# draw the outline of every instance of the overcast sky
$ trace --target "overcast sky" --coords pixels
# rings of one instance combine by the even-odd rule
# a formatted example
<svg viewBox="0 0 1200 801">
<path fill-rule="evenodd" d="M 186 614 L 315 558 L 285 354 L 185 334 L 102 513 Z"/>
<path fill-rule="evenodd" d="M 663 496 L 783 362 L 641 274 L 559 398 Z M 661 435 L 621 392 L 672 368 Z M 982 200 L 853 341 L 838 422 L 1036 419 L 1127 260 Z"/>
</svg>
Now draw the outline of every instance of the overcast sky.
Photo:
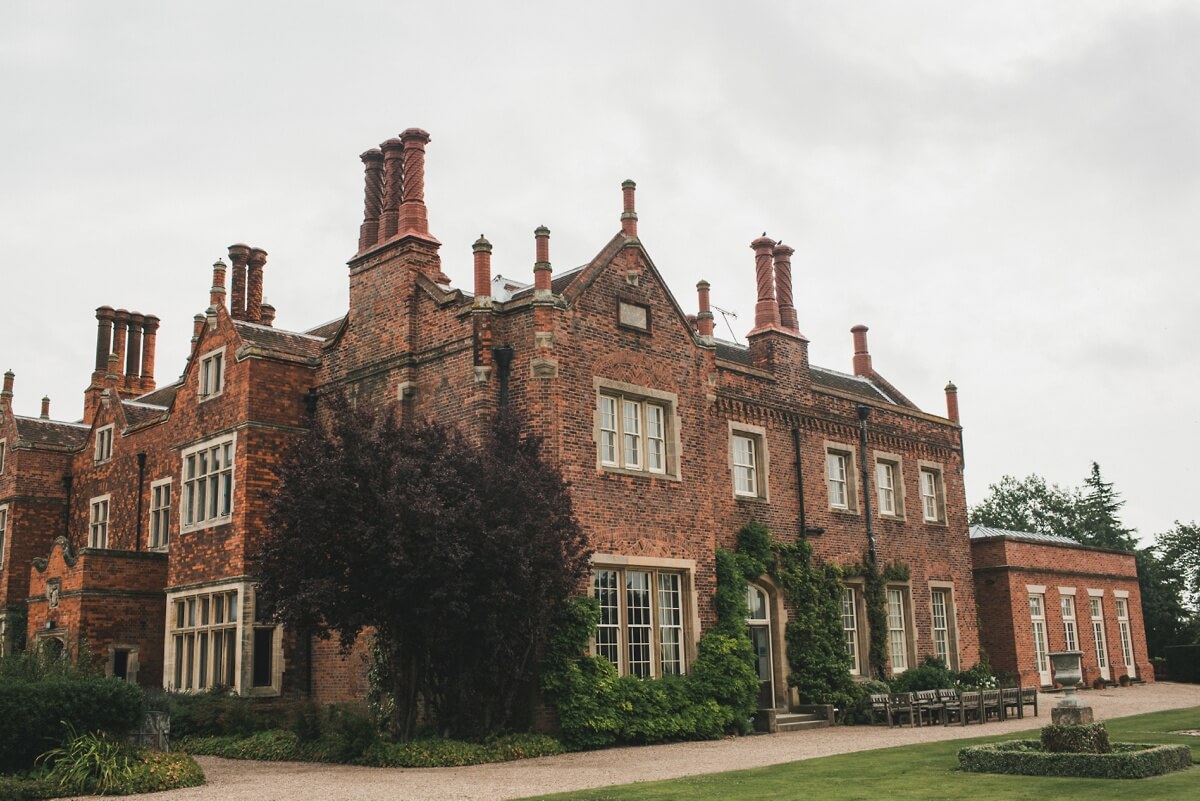
<svg viewBox="0 0 1200 801">
<path fill-rule="evenodd" d="M 94 357 L 96 306 L 107 304 L 160 315 L 156 373 L 161 385 L 183 370 L 193 315 L 207 307 L 212 262 L 239 240 L 270 251 L 264 286 L 281 328 L 302 329 L 342 315 L 362 207 L 361 152 L 411 126 L 429 130 L 426 200 L 447 275 L 469 290 L 472 241 L 482 232 L 495 244 L 494 271 L 531 281 L 534 227 L 548 225 L 556 270 L 584 264 L 619 228 L 621 180 L 637 180 L 641 238 L 685 310 L 695 311 L 695 281 L 711 281 L 714 304 L 740 315 L 730 321 L 741 342 L 754 321 L 753 239 L 763 231 L 794 246 L 796 307 L 815 364 L 850 371 L 852 324 L 867 323 L 875 368 L 928 412 L 945 414 L 943 385 L 958 384 L 965 432 L 968 502 L 977 503 L 1001 475 L 1038 473 L 1055 483 L 1078 485 L 1095 459 L 1128 502 L 1123 517 L 1145 537 L 1196 517 L 1200 428 L 1196 361 L 1200 199 L 1200 6 L 1193 2 L 703 2 L 507 3 L 5 2 L 0 6 L 0 299 L 0 368 L 16 371 L 16 411 L 33 416 L 48 393 L 54 418 L 78 420 Z"/>
</svg>

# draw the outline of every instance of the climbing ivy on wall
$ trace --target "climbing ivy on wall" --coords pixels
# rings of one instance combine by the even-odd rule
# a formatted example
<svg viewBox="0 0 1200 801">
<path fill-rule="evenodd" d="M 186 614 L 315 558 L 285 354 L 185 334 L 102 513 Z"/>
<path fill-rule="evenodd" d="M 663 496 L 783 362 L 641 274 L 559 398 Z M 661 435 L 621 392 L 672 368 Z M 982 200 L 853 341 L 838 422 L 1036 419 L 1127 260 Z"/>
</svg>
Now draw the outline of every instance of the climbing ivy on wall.
<svg viewBox="0 0 1200 801">
<path fill-rule="evenodd" d="M 888 583 L 909 581 L 911 572 L 908 567 L 898 562 L 888 563 L 882 570 L 867 557 L 861 563 L 848 567 L 845 572 L 847 577 L 860 576 L 865 580 L 863 593 L 870 633 L 867 660 L 872 678 L 883 681 L 887 674 L 887 606 L 886 587 Z"/>
</svg>

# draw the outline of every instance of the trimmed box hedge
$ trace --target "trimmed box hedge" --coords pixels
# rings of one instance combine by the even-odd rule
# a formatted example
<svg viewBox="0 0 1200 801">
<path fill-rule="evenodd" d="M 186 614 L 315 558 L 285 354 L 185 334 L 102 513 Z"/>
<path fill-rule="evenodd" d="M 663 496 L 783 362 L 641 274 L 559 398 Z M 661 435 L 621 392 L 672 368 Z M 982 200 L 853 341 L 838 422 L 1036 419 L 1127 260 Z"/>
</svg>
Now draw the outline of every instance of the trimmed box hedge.
<svg viewBox="0 0 1200 801">
<path fill-rule="evenodd" d="M 1192 764 L 1190 747 L 1183 745 L 1160 745 L 1133 743 L 1113 743 L 1111 753 L 1051 753 L 1043 750 L 1040 740 L 1014 740 L 962 748 L 959 752 L 960 770 L 1015 775 L 1126 779 L 1144 778 L 1184 769 Z"/>
</svg>

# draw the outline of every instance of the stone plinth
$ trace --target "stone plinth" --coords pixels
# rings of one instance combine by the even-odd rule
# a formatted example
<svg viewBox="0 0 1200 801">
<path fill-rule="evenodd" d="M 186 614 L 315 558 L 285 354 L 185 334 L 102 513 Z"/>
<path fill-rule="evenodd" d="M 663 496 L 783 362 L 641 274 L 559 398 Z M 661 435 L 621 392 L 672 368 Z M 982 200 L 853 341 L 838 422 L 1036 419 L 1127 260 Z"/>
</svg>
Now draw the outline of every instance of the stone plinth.
<svg viewBox="0 0 1200 801">
<path fill-rule="evenodd" d="M 1093 709 L 1088 706 L 1057 706 L 1051 709 L 1052 723 L 1056 725 L 1076 725 L 1089 724 L 1093 722 Z"/>
</svg>

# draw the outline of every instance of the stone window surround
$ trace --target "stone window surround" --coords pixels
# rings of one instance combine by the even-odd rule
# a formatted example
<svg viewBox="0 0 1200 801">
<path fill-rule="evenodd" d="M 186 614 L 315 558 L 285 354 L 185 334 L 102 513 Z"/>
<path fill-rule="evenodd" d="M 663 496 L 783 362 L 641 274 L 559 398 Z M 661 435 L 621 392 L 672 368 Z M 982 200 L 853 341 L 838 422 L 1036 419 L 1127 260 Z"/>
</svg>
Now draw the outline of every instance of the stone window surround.
<svg viewBox="0 0 1200 801">
<path fill-rule="evenodd" d="M 872 479 L 875 483 L 877 506 L 879 516 L 886 519 L 905 520 L 905 488 L 902 456 L 895 453 L 873 450 L 872 455 L 873 462 L 876 466 L 882 463 L 890 464 L 893 468 L 893 489 L 895 510 L 889 514 L 882 511 L 882 504 L 878 502 L 878 468 L 873 472 Z"/>
<path fill-rule="evenodd" d="M 913 667 L 916 660 L 916 641 L 914 629 L 914 618 L 913 614 L 911 584 L 906 583 L 890 583 L 885 586 L 885 603 L 888 609 L 887 633 L 888 637 L 888 664 L 893 676 Z M 906 650 L 906 668 L 898 671 L 892 666 L 891 643 L 890 599 L 888 593 L 895 590 L 901 593 L 902 610 L 904 617 L 904 635 Z"/>
<path fill-rule="evenodd" d="M 88 547 L 102 550 L 108 548 L 111 540 L 111 523 L 112 511 L 111 494 L 107 493 L 89 498 L 88 539 Z M 103 544 L 93 544 L 93 539 L 95 535 L 95 528 L 98 524 L 103 526 Z M 96 517 L 97 510 L 102 503 L 104 507 L 104 521 L 98 521 Z"/>
<path fill-rule="evenodd" d="M 728 424 L 729 437 L 728 462 L 733 495 L 736 499 L 741 500 L 769 502 L 770 468 L 769 449 L 767 441 L 766 427 L 730 420 Z M 754 465 L 757 491 L 753 494 L 739 492 L 737 486 L 733 442 L 735 435 L 750 439 L 755 445 Z"/>
<path fill-rule="evenodd" d="M 846 443 L 829 440 L 824 440 L 822 446 L 824 457 L 822 471 L 827 494 L 828 508 L 835 513 L 859 515 L 858 492 L 859 475 L 858 474 L 856 450 L 854 446 Z M 845 457 L 846 481 L 846 506 L 834 506 L 832 496 L 829 491 L 829 476 L 828 471 L 829 457 L 832 453 Z"/>
<path fill-rule="evenodd" d="M 98 464 L 107 462 L 111 460 L 114 442 L 114 437 L 115 425 L 111 423 L 96 429 L 93 454 L 94 462 Z"/>
<path fill-rule="evenodd" d="M 179 496 L 177 502 L 180 532 L 192 532 L 230 523 L 233 516 L 232 506 L 236 504 L 238 449 L 238 439 L 236 431 L 219 435 L 193 443 L 182 450 L 180 454 L 181 479 Z M 229 515 L 219 515 L 201 522 L 187 524 L 185 520 L 185 500 L 187 489 L 186 468 L 188 456 L 205 449 L 228 441 L 232 443 L 230 474 L 231 511 Z"/>
<path fill-rule="evenodd" d="M 864 599 L 865 582 L 860 579 L 857 580 L 848 580 L 843 583 L 843 588 L 854 592 L 854 607 L 856 630 L 855 636 L 857 669 L 851 668 L 851 674 L 869 678 L 869 666 L 863 663 L 867 653 L 865 645 L 869 645 L 869 638 L 867 634 L 865 597 Z"/>
<path fill-rule="evenodd" d="M 622 571 L 626 569 L 654 572 L 669 572 L 681 575 L 681 597 L 683 629 L 683 667 L 685 674 L 694 663 L 697 655 L 696 645 L 702 632 L 696 595 L 695 584 L 696 561 L 692 559 L 644 556 L 632 557 L 622 555 L 595 553 L 590 559 L 591 570 L 613 570 Z M 594 637 L 589 651 L 595 656 Z M 592 592 L 591 578 L 589 574 L 588 593 Z M 626 646 L 623 639 L 620 646 Z M 626 657 L 622 653 L 622 662 Z"/>
<path fill-rule="evenodd" d="M 957 626 L 957 600 L 955 590 L 955 585 L 952 581 L 930 580 L 928 584 L 930 592 L 930 613 L 931 617 L 930 642 L 933 647 L 932 653 L 936 655 L 936 644 L 932 625 L 933 611 L 932 597 L 934 591 L 944 591 L 947 595 L 947 606 L 946 610 L 948 643 L 948 652 L 950 659 L 950 669 L 955 671 L 960 670 L 961 662 L 959 646 L 959 634 Z"/>
<path fill-rule="evenodd" d="M 169 549 L 171 515 L 170 511 L 172 502 L 175 500 L 172 485 L 173 479 L 169 476 L 151 482 L 149 494 L 149 515 L 147 521 L 147 550 L 164 552 Z M 165 528 L 162 539 L 166 541 L 158 545 L 153 544 L 154 525 L 157 512 L 165 508 L 166 513 L 161 518 L 162 524 Z M 154 489 L 165 485 L 168 489 L 168 502 L 166 507 L 154 507 Z"/>
<path fill-rule="evenodd" d="M 596 449 L 595 466 L 598 472 L 681 481 L 681 444 L 677 394 L 600 377 L 593 377 L 593 385 L 595 390 L 593 408 L 593 441 Z M 623 397 L 635 401 L 656 403 L 664 407 L 666 432 L 665 436 L 666 460 L 665 473 L 652 472 L 647 469 L 631 469 L 619 465 L 624 462 L 619 458 L 618 465 L 602 463 L 601 444 L 601 422 L 600 399 L 602 395 Z M 619 419 L 621 412 L 619 403 L 617 413 Z M 618 441 L 618 454 L 622 444 Z M 643 439 L 647 432 L 642 431 Z"/>
<path fill-rule="evenodd" d="M 226 348 L 222 345 L 201 355 L 197 360 L 197 401 L 202 403 L 222 395 L 226 381 L 226 370 L 228 366 L 227 361 L 224 357 Z M 220 370 L 216 380 L 217 385 L 211 392 L 207 392 L 206 379 L 208 375 L 208 367 L 213 361 L 215 357 L 220 359 Z"/>
<path fill-rule="evenodd" d="M 235 665 L 236 676 L 233 690 L 237 695 L 253 697 L 276 697 L 282 693 L 282 676 L 285 669 L 283 647 L 284 633 L 282 627 L 277 625 L 273 643 L 272 666 L 272 685 L 268 687 L 253 687 L 253 667 L 250 663 L 253 651 L 254 629 L 263 627 L 255 623 L 253 613 L 256 601 L 256 585 L 249 581 L 227 581 L 193 586 L 185 590 L 168 591 L 166 599 L 166 621 L 164 637 L 163 690 L 170 690 L 175 668 L 174 643 L 175 619 L 173 615 L 173 606 L 176 601 L 199 596 L 208 596 L 237 590 L 239 594 Z"/>
<path fill-rule="evenodd" d="M 923 460 L 918 460 L 919 496 L 921 500 L 921 518 L 924 523 L 934 525 L 947 525 L 947 509 L 945 487 L 945 469 L 942 463 Z M 923 474 L 932 473 L 935 477 L 935 484 L 937 511 L 937 519 L 931 519 L 925 514 L 924 501 Z"/>
</svg>

